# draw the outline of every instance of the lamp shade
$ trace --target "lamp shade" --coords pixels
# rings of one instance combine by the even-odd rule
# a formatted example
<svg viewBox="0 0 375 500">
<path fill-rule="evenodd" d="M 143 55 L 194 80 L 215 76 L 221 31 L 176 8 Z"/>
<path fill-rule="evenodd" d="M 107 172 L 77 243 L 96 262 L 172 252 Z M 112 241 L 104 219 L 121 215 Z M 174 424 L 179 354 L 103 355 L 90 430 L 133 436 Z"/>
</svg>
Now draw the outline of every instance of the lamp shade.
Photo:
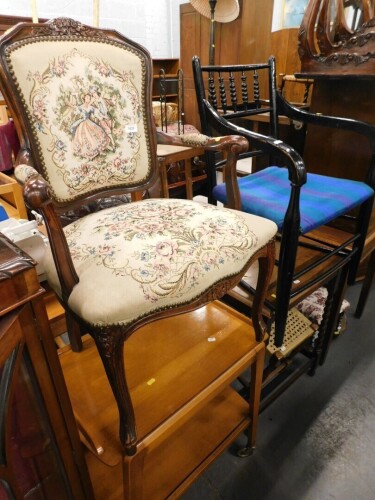
<svg viewBox="0 0 375 500">
<path fill-rule="evenodd" d="M 217 0 L 215 8 L 215 15 L 214 17 L 216 22 L 225 23 L 230 22 L 234 20 L 238 17 L 240 11 L 238 0 Z M 210 19 L 211 17 L 211 12 L 209 0 L 190 0 L 190 2 L 195 9 L 202 15 Z"/>
</svg>

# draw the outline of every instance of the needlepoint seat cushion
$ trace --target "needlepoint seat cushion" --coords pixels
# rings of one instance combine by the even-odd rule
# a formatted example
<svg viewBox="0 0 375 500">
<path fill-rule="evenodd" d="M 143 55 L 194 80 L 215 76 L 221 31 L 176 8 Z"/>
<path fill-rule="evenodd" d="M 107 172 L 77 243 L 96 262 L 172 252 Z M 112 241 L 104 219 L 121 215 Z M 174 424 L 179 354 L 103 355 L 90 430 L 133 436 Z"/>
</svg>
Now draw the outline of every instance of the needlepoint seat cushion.
<svg viewBox="0 0 375 500">
<path fill-rule="evenodd" d="M 300 210 L 300 232 L 304 234 L 327 223 L 356 207 L 373 195 L 373 189 L 362 182 L 308 173 L 306 184 L 301 187 Z M 290 182 L 288 178 L 288 172 L 286 168 L 273 166 L 239 179 L 242 205 L 243 210 L 275 221 L 281 232 L 285 215 L 290 199 Z M 226 203 L 225 183 L 214 187 L 214 196 L 221 202 Z"/>
<path fill-rule="evenodd" d="M 260 217 L 233 210 L 225 209 L 188 200 L 150 199 L 107 209 L 89 215 L 69 225 L 64 228 L 75 268 L 79 277 L 79 283 L 74 287 L 69 299 L 69 308 L 89 323 L 95 325 L 121 324 L 126 325 L 148 314 L 178 305 L 188 304 L 198 298 L 215 284 L 246 269 L 252 255 L 267 244 L 276 235 L 277 227 L 273 222 Z M 62 294 L 51 254 L 47 255 L 44 263 L 49 282 L 57 293 Z"/>
</svg>

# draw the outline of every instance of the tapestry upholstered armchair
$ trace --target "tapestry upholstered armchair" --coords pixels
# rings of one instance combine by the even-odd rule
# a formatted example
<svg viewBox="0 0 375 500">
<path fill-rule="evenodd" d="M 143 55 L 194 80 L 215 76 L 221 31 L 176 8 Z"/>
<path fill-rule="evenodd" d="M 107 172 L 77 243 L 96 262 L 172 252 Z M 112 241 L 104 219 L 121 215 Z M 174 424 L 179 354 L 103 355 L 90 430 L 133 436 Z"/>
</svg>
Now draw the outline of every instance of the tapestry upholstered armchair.
<svg viewBox="0 0 375 500">
<path fill-rule="evenodd" d="M 261 309 L 273 262 L 275 222 L 240 211 L 201 204 L 192 200 L 149 198 L 145 194 L 158 178 L 157 135 L 152 113 L 152 62 L 147 50 L 116 32 L 88 27 L 70 19 L 60 18 L 44 24 L 21 23 L 4 35 L 0 43 L 0 81 L 20 138 L 21 148 L 17 159 L 16 176 L 24 186 L 26 204 L 43 215 L 50 244 L 44 264 L 50 284 L 65 308 L 72 347 L 78 352 L 82 347 L 82 334 L 90 334 L 100 355 L 112 391 L 117 413 L 112 412 L 113 422 L 104 433 L 104 443 L 116 426 L 117 440 L 112 447 L 102 443 L 93 449 L 103 462 L 110 448 L 126 456 L 127 478 L 124 482 L 128 491 L 134 489 L 138 495 L 144 485 L 141 464 L 152 440 L 158 442 L 165 431 L 181 424 L 224 386 L 224 376 L 234 378 L 246 363 L 258 366 L 246 418 L 241 410 L 241 423 L 236 432 L 244 428 L 246 419 L 250 422 L 249 447 L 253 445 L 260 392 L 265 328 L 262 320 Z M 183 376 L 194 375 L 194 381 L 167 388 L 165 397 L 174 398 L 170 406 L 157 397 L 153 409 L 138 412 L 139 404 L 143 404 L 127 381 L 128 358 L 124 359 L 124 347 L 133 337 L 141 338 L 145 328 L 152 324 L 150 349 L 136 362 L 137 376 L 147 370 L 146 354 L 151 364 L 163 361 L 155 346 L 168 332 L 156 325 L 174 315 L 172 338 L 180 357 L 190 352 L 178 336 L 189 321 L 191 311 L 213 303 L 239 282 L 254 260 L 259 260 L 260 269 L 257 304 L 253 311 L 253 323 L 242 320 L 250 339 L 240 361 L 230 360 L 231 366 L 213 376 L 205 359 L 193 369 L 186 369 Z M 101 421 L 110 415 L 109 408 L 92 410 L 102 398 L 103 376 L 96 383 L 89 375 L 95 364 L 91 363 L 69 379 L 79 392 L 77 397 L 71 396 L 78 423 L 87 423 L 84 442 L 94 442 L 87 429 L 94 428 L 101 435 Z M 160 141 L 183 145 L 198 145 L 210 151 L 221 151 L 226 157 L 227 179 L 233 181 L 233 193 L 238 189 L 235 171 L 238 155 L 248 148 L 247 140 L 238 136 L 211 138 L 200 135 L 171 138 L 160 133 Z M 63 227 L 59 216 L 73 211 L 79 215 L 81 206 L 119 195 L 129 195 L 132 201 L 91 212 Z M 191 335 L 204 335 L 199 344 L 205 356 L 221 345 L 220 339 L 225 331 L 211 319 L 201 328 L 190 328 Z M 212 359 L 212 368 L 237 351 L 239 333 L 236 340 Z M 149 399 L 152 389 L 159 389 L 164 377 L 155 375 L 143 385 Z M 223 315 L 231 329 L 237 323 L 231 319 L 233 313 L 228 311 Z M 206 342 L 210 329 L 218 332 L 215 342 Z M 199 395 L 180 396 L 196 386 Z M 75 354 L 84 364 L 85 344 L 83 352 Z M 198 353 L 195 347 L 190 359 L 195 363 Z M 159 416 L 160 411 L 169 410 L 172 416 Z M 192 469 L 195 475 L 203 468 L 195 465 Z M 209 376 L 206 388 L 198 386 Z M 222 442 L 229 443 L 229 435 Z"/>
</svg>

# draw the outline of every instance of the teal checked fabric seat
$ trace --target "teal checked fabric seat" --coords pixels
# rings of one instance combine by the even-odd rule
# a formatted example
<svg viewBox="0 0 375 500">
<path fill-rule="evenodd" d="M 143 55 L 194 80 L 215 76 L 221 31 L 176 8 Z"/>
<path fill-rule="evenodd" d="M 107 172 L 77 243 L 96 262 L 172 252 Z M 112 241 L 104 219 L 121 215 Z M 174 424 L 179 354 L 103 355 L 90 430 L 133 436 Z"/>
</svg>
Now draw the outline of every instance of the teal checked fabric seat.
<svg viewBox="0 0 375 500">
<path fill-rule="evenodd" d="M 363 182 L 337 178 L 310 173 L 308 173 L 306 183 L 301 187 L 300 202 L 300 233 L 304 234 L 326 224 L 360 205 L 374 195 L 374 190 Z M 289 204 L 291 188 L 287 168 L 272 166 L 253 174 L 240 178 L 238 182 L 241 194 L 242 210 L 246 212 L 273 220 L 278 225 L 278 230 L 282 231 L 286 212 Z M 225 182 L 215 186 L 213 191 L 216 199 L 225 204 L 227 203 Z"/>
</svg>

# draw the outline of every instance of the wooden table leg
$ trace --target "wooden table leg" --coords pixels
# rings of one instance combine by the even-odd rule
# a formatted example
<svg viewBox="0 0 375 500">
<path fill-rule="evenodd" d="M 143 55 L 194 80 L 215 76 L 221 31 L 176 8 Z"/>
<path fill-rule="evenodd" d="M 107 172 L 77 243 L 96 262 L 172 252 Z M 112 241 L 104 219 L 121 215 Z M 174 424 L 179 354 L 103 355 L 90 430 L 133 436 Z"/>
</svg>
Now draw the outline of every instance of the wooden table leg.
<svg viewBox="0 0 375 500">
<path fill-rule="evenodd" d="M 192 171 L 192 167 L 191 162 L 192 164 L 192 159 L 191 157 L 185 160 L 185 173 L 186 191 L 186 195 L 187 199 L 192 200 L 193 198 L 193 190 Z"/>
<path fill-rule="evenodd" d="M 167 170 L 166 159 L 164 158 L 159 158 L 160 177 L 161 179 L 161 193 L 163 198 L 169 198 L 169 192 L 167 174 Z"/>
</svg>

